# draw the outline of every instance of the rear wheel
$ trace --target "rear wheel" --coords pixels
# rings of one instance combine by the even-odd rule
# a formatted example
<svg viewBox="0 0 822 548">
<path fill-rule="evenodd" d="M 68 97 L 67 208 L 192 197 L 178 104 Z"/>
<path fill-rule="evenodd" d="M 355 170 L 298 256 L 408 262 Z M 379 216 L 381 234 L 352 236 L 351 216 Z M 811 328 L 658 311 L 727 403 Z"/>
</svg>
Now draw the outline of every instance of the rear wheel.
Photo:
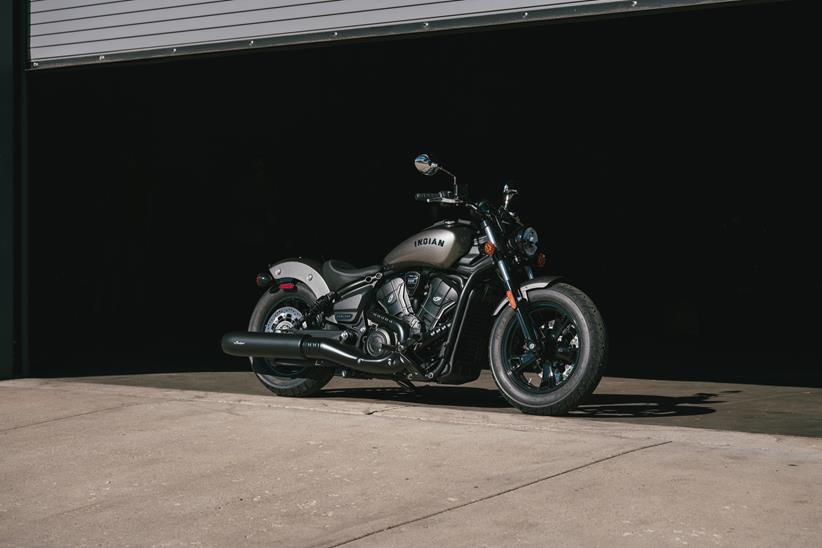
<svg viewBox="0 0 822 548">
<path fill-rule="evenodd" d="M 513 310 L 507 307 L 500 315 L 493 328 L 490 345 L 490 359 L 492 374 L 501 393 L 513 405 L 528 414 L 563 415 L 572 410 L 594 391 L 604 372 L 607 355 L 607 338 L 603 320 L 595 305 L 585 293 L 570 285 L 560 283 L 545 289 L 528 292 L 528 313 L 542 343 L 543 351 L 535 362 L 524 367 L 519 359 L 525 349 L 525 341 Z"/>
<path fill-rule="evenodd" d="M 318 367 L 310 366 L 310 362 L 296 360 L 292 361 L 261 358 L 251 358 L 252 369 L 261 383 L 278 396 L 297 397 L 313 395 L 318 392 L 330 381 L 334 374 L 334 367 Z M 274 293 L 266 292 L 259 300 L 252 315 L 249 325 L 249 332 L 285 333 L 298 330 L 305 313 L 316 299 L 312 292 L 307 288 L 298 284 L 295 290 L 281 291 Z"/>
</svg>

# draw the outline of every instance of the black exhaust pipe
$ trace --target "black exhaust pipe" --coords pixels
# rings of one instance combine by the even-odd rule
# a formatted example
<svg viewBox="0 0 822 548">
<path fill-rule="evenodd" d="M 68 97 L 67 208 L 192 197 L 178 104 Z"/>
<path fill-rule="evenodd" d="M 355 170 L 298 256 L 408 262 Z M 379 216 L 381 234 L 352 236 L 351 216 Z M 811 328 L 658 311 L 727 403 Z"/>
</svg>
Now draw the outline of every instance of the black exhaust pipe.
<svg viewBox="0 0 822 548">
<path fill-rule="evenodd" d="M 368 374 L 377 375 L 391 374 L 407 369 L 416 372 L 420 371 L 413 362 L 399 352 L 392 352 L 382 357 L 373 357 L 362 353 L 351 347 L 333 340 L 316 338 L 307 335 L 274 333 L 246 332 L 233 332 L 225 335 L 222 340 L 222 348 L 225 353 L 233 356 L 299 360 L 322 360 Z"/>
</svg>

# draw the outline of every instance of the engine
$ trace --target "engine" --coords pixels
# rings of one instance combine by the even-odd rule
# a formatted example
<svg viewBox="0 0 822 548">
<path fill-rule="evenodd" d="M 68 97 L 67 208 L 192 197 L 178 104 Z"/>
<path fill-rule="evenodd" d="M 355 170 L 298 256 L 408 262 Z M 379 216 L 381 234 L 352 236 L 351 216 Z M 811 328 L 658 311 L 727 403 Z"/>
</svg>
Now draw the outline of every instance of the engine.
<svg viewBox="0 0 822 548">
<path fill-rule="evenodd" d="M 459 294 L 458 290 L 453 286 L 453 282 L 443 277 L 436 276 L 431 279 L 426 295 L 418 312 L 420 319 L 425 326 L 427 331 L 433 330 L 452 308 L 456 305 Z"/>
<path fill-rule="evenodd" d="M 396 277 L 385 282 L 377 291 L 376 298 L 388 314 L 406 323 L 410 326 L 412 335 L 420 335 L 422 327 L 421 323 L 414 312 L 404 277 Z"/>
<path fill-rule="evenodd" d="M 446 276 L 434 275 L 427 277 L 418 272 L 409 272 L 404 275 L 387 280 L 376 292 L 376 299 L 388 314 L 406 323 L 411 328 L 411 335 L 420 338 L 433 331 L 456 305 L 459 294 L 458 285 Z M 366 336 L 366 347 L 370 353 L 381 351 L 384 345 L 390 344 L 388 334 L 373 326 Z"/>
</svg>

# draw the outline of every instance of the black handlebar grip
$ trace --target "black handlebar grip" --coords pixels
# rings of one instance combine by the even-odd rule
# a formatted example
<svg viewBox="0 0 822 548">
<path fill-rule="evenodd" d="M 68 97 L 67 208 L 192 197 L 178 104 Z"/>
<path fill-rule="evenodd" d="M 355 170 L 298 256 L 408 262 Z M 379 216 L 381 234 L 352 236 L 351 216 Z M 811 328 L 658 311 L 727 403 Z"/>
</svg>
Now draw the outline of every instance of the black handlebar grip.
<svg viewBox="0 0 822 548">
<path fill-rule="evenodd" d="M 414 198 L 418 201 L 426 201 L 430 199 L 434 199 L 439 198 L 442 196 L 438 193 L 417 193 Z"/>
</svg>

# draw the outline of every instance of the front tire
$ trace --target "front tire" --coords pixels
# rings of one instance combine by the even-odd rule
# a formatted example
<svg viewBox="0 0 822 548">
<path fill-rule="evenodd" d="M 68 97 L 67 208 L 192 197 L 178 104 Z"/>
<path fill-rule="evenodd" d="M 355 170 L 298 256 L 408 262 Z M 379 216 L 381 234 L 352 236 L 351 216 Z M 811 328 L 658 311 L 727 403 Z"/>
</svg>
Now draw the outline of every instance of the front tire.
<svg viewBox="0 0 822 548">
<path fill-rule="evenodd" d="M 491 370 L 498 388 L 507 401 L 524 413 L 543 415 L 564 415 L 575 408 L 594 391 L 604 373 L 607 359 L 607 337 L 604 322 L 592 300 L 584 293 L 571 285 L 559 283 L 547 288 L 528 292 L 528 312 L 546 348 L 540 360 L 523 369 L 517 359 L 523 350 L 523 337 L 513 309 L 506 307 L 494 323 L 489 349 Z"/>
<path fill-rule="evenodd" d="M 263 385 L 276 395 L 287 397 L 304 397 L 316 394 L 330 381 L 334 374 L 334 367 L 323 367 L 307 366 L 306 362 L 295 361 L 291 362 L 253 357 L 251 361 L 252 370 Z M 248 330 L 252 332 L 287 332 L 295 329 L 310 306 L 316 299 L 313 293 L 305 286 L 298 283 L 295 290 L 280 290 L 274 293 L 266 291 L 259 300 L 252 314 Z"/>
</svg>

